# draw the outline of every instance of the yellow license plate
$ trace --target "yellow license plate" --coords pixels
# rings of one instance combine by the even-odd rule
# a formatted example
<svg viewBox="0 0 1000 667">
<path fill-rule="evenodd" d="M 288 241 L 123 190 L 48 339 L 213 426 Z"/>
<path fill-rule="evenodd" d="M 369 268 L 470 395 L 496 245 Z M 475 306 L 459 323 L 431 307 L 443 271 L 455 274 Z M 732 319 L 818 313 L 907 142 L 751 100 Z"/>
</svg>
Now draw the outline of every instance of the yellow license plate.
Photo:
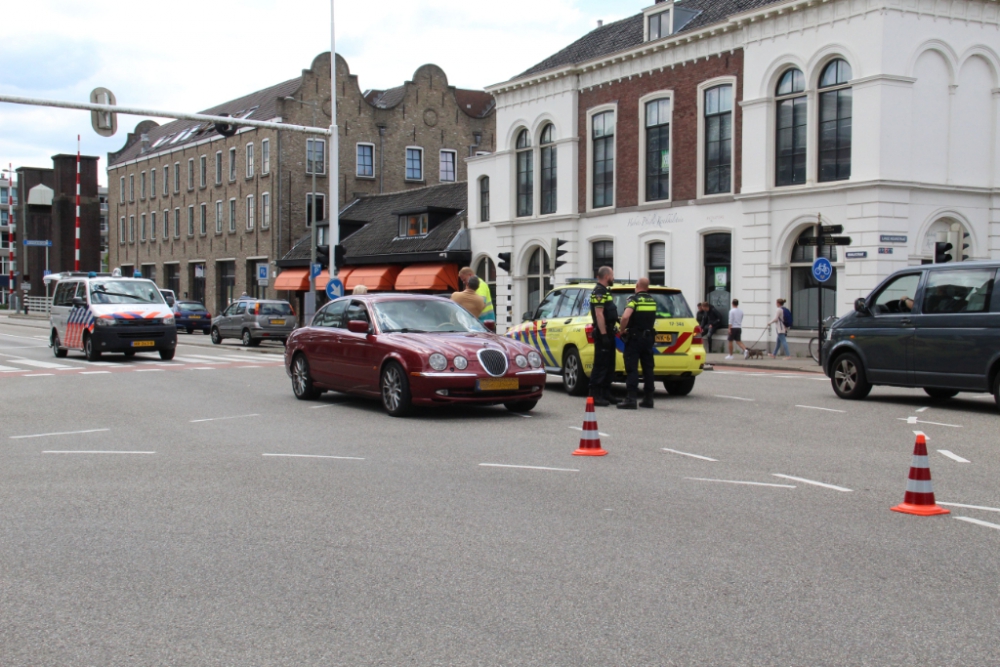
<svg viewBox="0 0 1000 667">
<path fill-rule="evenodd" d="M 202 316 L 198 315 L 193 315 L 188 317 L 191 319 L 201 319 Z"/>
<path fill-rule="evenodd" d="M 155 347 L 155 341 L 132 341 L 132 347 Z"/>
<path fill-rule="evenodd" d="M 497 378 L 495 379 L 479 379 L 477 382 L 477 391 L 494 391 L 519 390 L 519 382 L 518 378 Z"/>
<path fill-rule="evenodd" d="M 281 320 L 270 320 L 270 324 L 275 325 L 285 325 L 285 320 L 283 319 L 279 319 Z"/>
<path fill-rule="evenodd" d="M 655 337 L 655 343 L 666 343 L 668 344 L 673 342 L 673 335 L 666 333 L 658 333 Z"/>
</svg>

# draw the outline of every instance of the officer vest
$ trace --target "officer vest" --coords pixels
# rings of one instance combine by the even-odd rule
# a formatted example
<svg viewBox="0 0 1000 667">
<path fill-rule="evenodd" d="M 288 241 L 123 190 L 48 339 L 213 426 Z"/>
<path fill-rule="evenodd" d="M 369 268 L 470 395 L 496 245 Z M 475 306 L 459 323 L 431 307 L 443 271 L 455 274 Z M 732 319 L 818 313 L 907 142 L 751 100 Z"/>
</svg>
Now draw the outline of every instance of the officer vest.
<svg viewBox="0 0 1000 667">
<path fill-rule="evenodd" d="M 626 309 L 631 308 L 633 312 L 629 320 L 628 325 L 629 330 L 638 332 L 642 331 L 646 331 L 654 329 L 657 310 L 657 303 L 647 292 L 641 292 L 630 297 L 626 305 Z"/>
</svg>

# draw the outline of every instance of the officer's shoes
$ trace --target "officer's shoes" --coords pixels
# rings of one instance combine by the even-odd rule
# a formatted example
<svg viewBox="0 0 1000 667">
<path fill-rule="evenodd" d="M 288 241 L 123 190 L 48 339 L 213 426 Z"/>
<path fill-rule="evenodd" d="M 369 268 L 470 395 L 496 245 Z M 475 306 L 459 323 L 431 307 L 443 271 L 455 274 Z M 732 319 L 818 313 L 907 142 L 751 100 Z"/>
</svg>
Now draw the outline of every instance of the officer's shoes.
<svg viewBox="0 0 1000 667">
<path fill-rule="evenodd" d="M 646 395 L 643 400 L 639 403 L 639 407 L 646 408 L 654 408 L 654 399 L 652 395 Z"/>
<path fill-rule="evenodd" d="M 619 399 L 609 392 L 604 394 L 604 399 L 610 404 L 619 405 L 622 401 L 622 399 Z"/>
<path fill-rule="evenodd" d="M 598 407 L 607 407 L 611 404 L 607 399 L 602 396 L 594 396 L 593 401 L 594 405 Z"/>
<path fill-rule="evenodd" d="M 629 397 L 617 405 L 617 409 L 630 410 L 637 410 L 637 405 L 636 401 L 634 397 Z"/>
</svg>

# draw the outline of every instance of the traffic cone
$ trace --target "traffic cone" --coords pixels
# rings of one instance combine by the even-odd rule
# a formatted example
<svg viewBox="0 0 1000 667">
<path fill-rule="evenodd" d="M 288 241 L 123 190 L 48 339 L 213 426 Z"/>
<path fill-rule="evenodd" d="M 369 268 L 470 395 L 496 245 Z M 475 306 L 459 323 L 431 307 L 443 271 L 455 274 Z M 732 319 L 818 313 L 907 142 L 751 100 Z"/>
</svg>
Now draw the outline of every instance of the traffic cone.
<svg viewBox="0 0 1000 667">
<path fill-rule="evenodd" d="M 585 416 L 579 448 L 572 454 L 578 456 L 601 456 L 608 455 L 606 451 L 602 449 L 596 420 L 593 397 L 587 397 Z"/>
<path fill-rule="evenodd" d="M 903 504 L 892 507 L 892 511 L 922 516 L 947 514 L 951 512 L 937 505 L 933 491 L 926 444 L 926 437 L 920 433 L 916 438 L 915 447 Z"/>
</svg>

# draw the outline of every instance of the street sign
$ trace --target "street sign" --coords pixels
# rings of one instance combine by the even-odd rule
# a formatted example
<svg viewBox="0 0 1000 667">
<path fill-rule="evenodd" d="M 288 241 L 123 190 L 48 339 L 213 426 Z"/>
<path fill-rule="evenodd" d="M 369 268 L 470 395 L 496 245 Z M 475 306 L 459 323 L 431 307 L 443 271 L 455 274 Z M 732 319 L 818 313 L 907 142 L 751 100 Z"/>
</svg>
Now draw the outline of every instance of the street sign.
<svg viewBox="0 0 1000 667">
<path fill-rule="evenodd" d="M 117 132 L 117 113 L 109 111 L 95 111 L 91 111 L 92 121 L 92 126 L 95 132 L 101 136 L 106 137 L 111 137 Z M 91 104 L 116 105 L 116 99 L 114 94 L 106 88 L 98 87 L 93 90 L 90 95 Z"/>
<path fill-rule="evenodd" d="M 867 258 L 868 254 L 867 251 L 850 251 L 846 252 L 846 259 L 860 259 Z"/>
<path fill-rule="evenodd" d="M 257 263 L 257 280 L 259 285 L 266 286 L 268 282 L 268 264 L 265 262 L 261 263 Z"/>
<path fill-rule="evenodd" d="M 326 293 L 328 298 L 332 300 L 343 296 L 345 290 L 343 282 L 338 278 L 332 278 L 327 282 Z"/>
<path fill-rule="evenodd" d="M 908 236 L 904 235 L 880 235 L 880 243 L 908 243 Z"/>
<path fill-rule="evenodd" d="M 821 234 L 825 236 L 832 235 L 842 234 L 844 230 L 843 225 L 822 225 L 821 228 Z"/>
<path fill-rule="evenodd" d="M 22 282 L 21 284 L 21 288 L 23 292 L 30 292 L 32 287 L 30 282 Z"/>
<path fill-rule="evenodd" d="M 828 259 L 821 257 L 814 261 L 812 268 L 812 275 L 818 282 L 825 283 L 833 276 L 833 269 L 832 265 Z"/>
<path fill-rule="evenodd" d="M 797 240 L 797 245 L 806 247 L 813 246 L 818 246 L 818 239 L 815 237 L 802 237 Z"/>
<path fill-rule="evenodd" d="M 318 263 L 311 264 L 311 277 L 314 278 L 318 277 L 322 271 L 322 264 Z"/>
<path fill-rule="evenodd" d="M 879 247 L 878 250 L 878 254 L 893 254 L 893 248 L 891 247 Z"/>
<path fill-rule="evenodd" d="M 25 239 L 23 242 L 24 246 L 31 247 L 52 247 L 52 242 L 48 240 L 31 240 Z"/>
<path fill-rule="evenodd" d="M 823 240 L 825 246 L 846 246 L 852 244 L 852 239 L 849 237 L 825 236 L 824 235 Z"/>
</svg>

